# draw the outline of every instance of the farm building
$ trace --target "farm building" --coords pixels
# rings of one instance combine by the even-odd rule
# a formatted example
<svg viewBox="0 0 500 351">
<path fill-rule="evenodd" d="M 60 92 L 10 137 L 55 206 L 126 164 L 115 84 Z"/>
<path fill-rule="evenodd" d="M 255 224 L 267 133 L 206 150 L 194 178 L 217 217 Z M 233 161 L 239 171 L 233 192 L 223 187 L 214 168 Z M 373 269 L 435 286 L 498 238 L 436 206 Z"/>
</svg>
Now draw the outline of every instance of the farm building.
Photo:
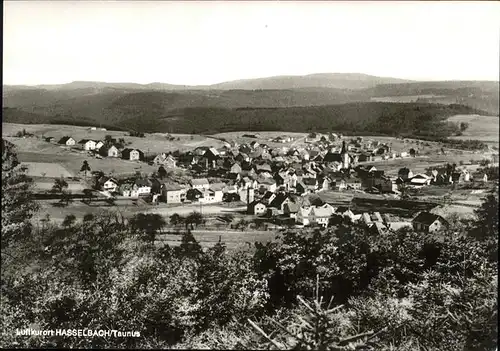
<svg viewBox="0 0 500 351">
<path fill-rule="evenodd" d="M 76 143 L 75 139 L 69 136 L 64 136 L 59 140 L 58 144 L 69 146 L 74 146 Z"/>
<path fill-rule="evenodd" d="M 162 188 L 162 196 L 163 200 L 167 203 L 181 203 L 185 201 L 186 197 L 186 191 L 180 185 L 176 184 L 164 184 Z"/>
<path fill-rule="evenodd" d="M 46 137 L 45 140 L 47 142 L 54 142 L 55 140 L 55 138 L 53 137 Z"/>
<path fill-rule="evenodd" d="M 87 151 L 94 150 L 95 150 L 96 146 L 96 142 L 94 140 L 84 139 L 83 139 L 78 142 L 79 145 L 82 145 L 83 149 Z"/>
<path fill-rule="evenodd" d="M 148 179 L 144 179 L 140 178 L 142 179 L 137 179 L 133 184 L 132 189 L 136 191 L 137 191 L 138 195 L 140 196 L 149 195 L 151 192 L 152 184 L 150 180 Z"/>
<path fill-rule="evenodd" d="M 176 168 L 177 164 L 177 162 L 173 156 L 169 154 L 164 153 L 160 153 L 162 154 L 159 154 L 154 158 L 153 163 L 155 165 L 163 165 L 168 168 Z"/>
<path fill-rule="evenodd" d="M 112 145 L 108 147 L 106 146 L 102 146 L 99 150 L 99 154 L 104 157 L 115 157 L 115 158 L 119 156 L 119 150 L 113 145 Z"/>
<path fill-rule="evenodd" d="M 267 210 L 267 206 L 262 202 L 258 200 L 256 200 L 247 205 L 247 210 L 248 214 L 259 215 L 263 215 L 265 214 Z"/>
<path fill-rule="evenodd" d="M 414 230 L 427 232 L 429 233 L 438 231 L 448 226 L 448 222 L 442 217 L 438 215 L 427 212 L 421 212 L 413 219 L 412 223 Z"/>
<path fill-rule="evenodd" d="M 99 150 L 103 145 L 104 147 L 104 142 L 102 141 L 96 141 L 95 150 Z"/>
<path fill-rule="evenodd" d="M 117 190 L 118 186 L 118 182 L 114 179 L 109 177 L 104 176 L 99 179 L 98 183 L 101 190 L 110 192 L 114 192 Z"/>
<path fill-rule="evenodd" d="M 138 160 L 143 160 L 144 158 L 144 154 L 141 150 L 135 149 L 125 148 L 127 149 L 122 150 L 122 159 L 131 160 L 131 161 Z"/>
</svg>

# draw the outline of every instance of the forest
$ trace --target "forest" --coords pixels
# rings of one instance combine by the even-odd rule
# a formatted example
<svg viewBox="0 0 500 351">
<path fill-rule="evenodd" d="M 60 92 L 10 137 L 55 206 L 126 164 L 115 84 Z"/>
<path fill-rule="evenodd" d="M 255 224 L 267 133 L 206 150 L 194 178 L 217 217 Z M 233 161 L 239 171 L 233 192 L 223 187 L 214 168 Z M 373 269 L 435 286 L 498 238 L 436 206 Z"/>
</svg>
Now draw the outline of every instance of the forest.
<svg viewBox="0 0 500 351">
<path fill-rule="evenodd" d="M 0 345 L 5 348 L 151 348 L 387 350 L 494 350 L 497 346 L 498 195 L 488 193 L 474 220 L 455 218 L 442 236 L 428 235 L 408 230 L 378 236 L 352 223 L 340 222 L 330 228 L 299 231 L 286 230 L 274 241 L 235 251 L 228 250 L 222 241 L 210 249 L 202 249 L 187 229 L 180 246 L 155 245 L 155 228 L 140 226 L 124 217 L 110 212 L 78 218 L 69 215 L 61 225 L 47 220 L 34 225 L 32 220 L 38 209 L 32 195 L 32 181 L 18 162 L 13 144 L 2 140 L 1 312 L 2 330 Z M 124 332 L 139 332 L 140 336 L 111 337 L 31 336 L 15 335 L 16 328 L 39 330 L 72 329 L 113 330 Z"/>
</svg>

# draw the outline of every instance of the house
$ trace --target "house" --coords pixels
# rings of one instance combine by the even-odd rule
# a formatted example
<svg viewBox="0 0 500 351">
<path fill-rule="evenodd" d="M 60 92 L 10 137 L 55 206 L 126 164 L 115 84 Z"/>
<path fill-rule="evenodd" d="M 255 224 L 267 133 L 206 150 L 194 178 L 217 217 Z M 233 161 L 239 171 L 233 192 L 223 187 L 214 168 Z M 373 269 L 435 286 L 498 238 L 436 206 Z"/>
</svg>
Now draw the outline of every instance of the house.
<svg viewBox="0 0 500 351">
<path fill-rule="evenodd" d="M 413 173 L 409 168 L 405 167 L 403 168 L 401 168 L 398 172 L 398 177 L 402 179 L 404 181 L 406 181 L 412 178 L 413 178 Z"/>
<path fill-rule="evenodd" d="M 346 186 L 348 189 L 357 190 L 361 189 L 362 185 L 361 180 L 358 178 L 350 177 L 352 178 L 347 178 L 345 181 Z"/>
<path fill-rule="evenodd" d="M 335 214 L 339 215 L 345 218 L 349 218 L 353 223 L 356 220 L 356 216 L 349 208 L 344 206 L 341 206 L 336 209 Z"/>
<path fill-rule="evenodd" d="M 95 146 L 95 150 L 99 150 L 103 145 L 104 147 L 104 142 L 102 141 L 97 141 Z"/>
<path fill-rule="evenodd" d="M 268 207 L 277 209 L 277 210 L 279 214 L 283 214 L 284 212 L 284 206 L 291 201 L 290 196 L 284 193 L 280 193 L 276 195 L 276 196 L 270 203 Z"/>
<path fill-rule="evenodd" d="M 64 136 L 59 140 L 58 144 L 69 146 L 74 146 L 76 143 L 75 139 L 69 136 Z"/>
<path fill-rule="evenodd" d="M 328 226 L 329 220 L 333 213 L 332 207 L 301 207 L 297 213 L 296 218 L 296 222 L 303 225 L 319 225 L 324 227 Z"/>
<path fill-rule="evenodd" d="M 238 163 L 234 163 L 231 167 L 229 171 L 230 174 L 240 174 L 242 171 L 241 165 Z"/>
<path fill-rule="evenodd" d="M 385 225 L 381 222 L 373 222 L 375 223 L 371 223 L 369 227 L 369 232 L 376 235 L 379 235 L 387 233 L 388 229 L 386 225 Z"/>
<path fill-rule="evenodd" d="M 181 203 L 185 201 L 186 197 L 186 191 L 180 185 L 176 184 L 164 184 L 162 188 L 162 199 L 167 203 Z"/>
<path fill-rule="evenodd" d="M 239 188 L 242 189 L 253 189 L 257 188 L 258 184 L 257 181 L 253 180 L 246 176 L 242 178 L 238 184 Z"/>
<path fill-rule="evenodd" d="M 132 198 L 136 198 L 140 195 L 138 195 L 138 191 L 133 189 L 132 184 L 128 183 L 124 183 L 119 186 L 118 191 L 122 196 Z"/>
<path fill-rule="evenodd" d="M 412 224 L 415 231 L 421 231 L 430 233 L 438 231 L 448 226 L 448 222 L 442 217 L 436 214 L 431 213 L 423 211 L 418 214 L 412 221 Z"/>
<path fill-rule="evenodd" d="M 302 178 L 302 180 L 298 182 L 297 183 L 296 188 L 296 192 L 299 194 L 315 193 L 318 189 L 318 181 L 314 178 Z"/>
<path fill-rule="evenodd" d="M 122 151 L 122 159 L 134 161 L 135 160 L 142 160 L 144 159 L 144 155 L 143 152 L 137 149 L 133 149 L 127 148 L 123 150 Z"/>
<path fill-rule="evenodd" d="M 341 191 L 347 189 L 347 184 L 344 178 L 337 178 L 332 181 L 332 188 L 337 191 Z"/>
<path fill-rule="evenodd" d="M 196 189 L 198 188 L 190 188 L 192 189 L 188 189 L 186 193 L 186 199 L 190 201 L 194 202 L 198 201 L 203 198 L 204 194 L 204 188 Z"/>
<path fill-rule="evenodd" d="M 173 156 L 169 154 L 163 153 L 159 153 L 153 160 L 153 164 L 156 165 L 162 165 L 168 168 L 176 168 L 177 164 L 177 162 Z"/>
<path fill-rule="evenodd" d="M 285 202 L 283 213 L 289 217 L 295 219 L 300 208 L 300 206 L 295 202 L 290 201 L 286 203 Z"/>
<path fill-rule="evenodd" d="M 410 179 L 410 185 L 414 186 L 415 187 L 421 187 L 425 186 L 430 185 L 432 178 L 424 174 L 417 174 Z"/>
<path fill-rule="evenodd" d="M 99 150 L 99 155 L 103 156 L 104 157 L 113 157 L 115 158 L 119 156 L 119 150 L 113 145 L 112 145 L 108 147 L 106 146 L 102 146 Z"/>
<path fill-rule="evenodd" d="M 223 189 L 227 186 L 223 183 L 213 183 L 215 184 L 211 184 L 209 188 L 209 191 L 213 192 L 213 202 L 222 202 L 224 193 Z"/>
<path fill-rule="evenodd" d="M 83 149 L 87 151 L 94 150 L 95 150 L 96 146 L 96 142 L 93 140 L 85 139 L 83 139 L 79 141 L 78 144 L 82 145 Z"/>
<path fill-rule="evenodd" d="M 114 192 L 117 190 L 118 186 L 118 182 L 114 179 L 109 177 L 104 176 L 100 178 L 98 182 L 99 188 L 104 191 L 113 192 Z"/>
<path fill-rule="evenodd" d="M 152 184 L 150 180 L 144 178 L 140 178 L 135 180 L 132 186 L 133 190 L 137 191 L 138 195 L 141 196 L 145 196 L 151 194 Z"/>
<path fill-rule="evenodd" d="M 264 215 L 267 211 L 267 206 L 262 202 L 258 200 L 257 200 L 248 204 L 247 209 L 248 214 L 259 215 Z"/>
<path fill-rule="evenodd" d="M 55 140 L 55 138 L 53 137 L 46 137 L 45 140 L 47 142 L 54 142 Z"/>
<path fill-rule="evenodd" d="M 191 188 L 200 190 L 204 189 L 208 190 L 210 186 L 208 179 L 204 178 L 199 178 L 197 179 L 192 179 L 190 183 L 191 183 Z"/>
<path fill-rule="evenodd" d="M 250 144 L 250 147 L 255 150 L 256 149 L 261 145 L 256 141 L 252 141 Z"/>
<path fill-rule="evenodd" d="M 274 179 L 270 178 L 262 178 L 257 180 L 257 185 L 260 190 L 265 191 L 275 192 L 277 187 L 276 182 Z"/>
</svg>

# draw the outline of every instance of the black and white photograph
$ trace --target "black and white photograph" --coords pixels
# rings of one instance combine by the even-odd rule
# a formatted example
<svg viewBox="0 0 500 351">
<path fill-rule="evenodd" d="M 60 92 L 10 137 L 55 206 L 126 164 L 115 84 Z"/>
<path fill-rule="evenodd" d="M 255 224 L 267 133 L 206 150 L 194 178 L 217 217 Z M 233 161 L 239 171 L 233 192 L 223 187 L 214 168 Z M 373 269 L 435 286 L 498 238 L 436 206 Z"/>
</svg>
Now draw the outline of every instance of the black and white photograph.
<svg viewBox="0 0 500 351">
<path fill-rule="evenodd" d="M 2 144 L 0 342 L 1 349 L 145 349 L 451 351 L 498 351 L 498 262 L 500 1 L 458 1 L 18 1 L 3 1 Z"/>
</svg>

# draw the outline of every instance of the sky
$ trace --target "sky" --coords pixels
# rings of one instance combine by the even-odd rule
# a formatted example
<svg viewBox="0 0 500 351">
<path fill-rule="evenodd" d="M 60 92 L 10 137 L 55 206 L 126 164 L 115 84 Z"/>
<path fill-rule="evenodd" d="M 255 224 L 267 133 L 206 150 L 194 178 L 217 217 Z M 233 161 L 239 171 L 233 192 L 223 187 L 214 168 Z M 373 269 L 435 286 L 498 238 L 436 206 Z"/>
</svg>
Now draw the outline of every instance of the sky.
<svg viewBox="0 0 500 351">
<path fill-rule="evenodd" d="M 359 2 L 293 2 L 271 1 L 250 2 L 111 1 L 4 1 L 3 38 L 3 84 L 57 84 L 77 81 L 132 82 L 144 84 L 154 82 L 191 85 L 213 84 L 224 81 L 282 75 L 298 75 L 316 73 L 357 73 L 417 80 L 499 80 L 500 2 Z"/>
</svg>

